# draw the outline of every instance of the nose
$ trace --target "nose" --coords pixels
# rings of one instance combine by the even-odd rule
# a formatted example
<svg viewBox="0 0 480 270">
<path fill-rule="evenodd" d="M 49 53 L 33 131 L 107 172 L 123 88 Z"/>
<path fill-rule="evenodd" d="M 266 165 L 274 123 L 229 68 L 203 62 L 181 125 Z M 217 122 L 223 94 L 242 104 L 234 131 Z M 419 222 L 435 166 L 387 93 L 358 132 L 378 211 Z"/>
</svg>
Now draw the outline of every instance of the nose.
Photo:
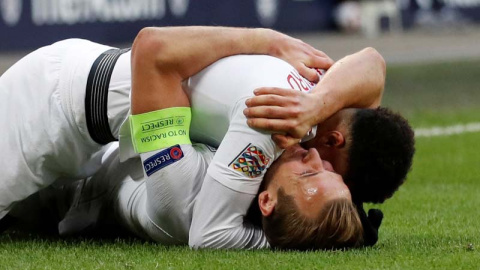
<svg viewBox="0 0 480 270">
<path fill-rule="evenodd" d="M 303 162 L 312 166 L 314 169 L 319 170 L 323 170 L 323 163 L 319 153 L 316 148 L 310 148 L 303 158 Z"/>
</svg>

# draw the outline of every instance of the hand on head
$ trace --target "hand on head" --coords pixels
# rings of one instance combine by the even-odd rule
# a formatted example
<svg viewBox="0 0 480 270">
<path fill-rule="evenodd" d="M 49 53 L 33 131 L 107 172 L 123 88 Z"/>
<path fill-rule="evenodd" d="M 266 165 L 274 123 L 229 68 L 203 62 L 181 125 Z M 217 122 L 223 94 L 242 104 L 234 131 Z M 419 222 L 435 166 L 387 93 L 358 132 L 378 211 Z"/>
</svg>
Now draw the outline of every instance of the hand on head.
<svg viewBox="0 0 480 270">
<path fill-rule="evenodd" d="M 274 37 L 272 45 L 272 49 L 268 54 L 284 60 L 289 63 L 298 71 L 300 75 L 314 82 L 318 81 L 318 77 L 317 72 L 313 69 L 329 69 L 335 62 L 327 55 L 323 52 L 316 49 L 310 45 L 298 39 L 276 32 L 274 32 Z"/>
<path fill-rule="evenodd" d="M 250 127 L 268 131 L 279 134 L 285 134 L 289 135 L 281 139 L 282 143 L 278 144 L 280 147 L 285 148 L 292 145 L 297 142 L 307 134 L 312 128 L 316 124 L 323 121 L 325 117 L 319 113 L 322 102 L 317 95 L 313 95 L 306 92 L 296 90 L 271 87 L 265 87 L 254 90 L 255 96 L 246 101 L 247 108 L 243 112 L 248 119 L 247 123 Z M 286 138 L 291 138 L 287 143 Z"/>
</svg>

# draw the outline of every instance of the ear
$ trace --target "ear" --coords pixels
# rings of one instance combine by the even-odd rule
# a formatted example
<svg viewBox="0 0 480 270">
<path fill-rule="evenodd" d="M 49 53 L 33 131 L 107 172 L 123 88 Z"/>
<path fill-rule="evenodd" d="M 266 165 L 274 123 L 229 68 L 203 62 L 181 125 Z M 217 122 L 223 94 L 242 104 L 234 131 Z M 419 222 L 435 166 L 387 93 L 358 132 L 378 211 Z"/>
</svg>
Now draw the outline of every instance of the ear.
<svg viewBox="0 0 480 270">
<path fill-rule="evenodd" d="M 329 147 L 342 148 L 345 144 L 345 138 L 343 134 L 339 131 L 332 131 L 328 133 L 326 137 L 325 144 L 326 145 Z"/>
<path fill-rule="evenodd" d="M 268 216 L 272 213 L 274 209 L 276 204 L 276 200 L 273 199 L 273 198 L 268 190 L 265 190 L 261 192 L 258 197 L 258 202 L 260 210 L 261 211 L 263 216 Z"/>
</svg>

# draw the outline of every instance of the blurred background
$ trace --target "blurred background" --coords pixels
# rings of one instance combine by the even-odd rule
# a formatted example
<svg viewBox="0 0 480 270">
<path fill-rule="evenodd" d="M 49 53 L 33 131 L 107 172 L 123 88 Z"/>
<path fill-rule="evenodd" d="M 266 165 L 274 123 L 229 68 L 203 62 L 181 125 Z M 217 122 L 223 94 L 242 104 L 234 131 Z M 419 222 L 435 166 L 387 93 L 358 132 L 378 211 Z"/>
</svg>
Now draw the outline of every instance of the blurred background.
<svg viewBox="0 0 480 270">
<path fill-rule="evenodd" d="M 0 74 L 19 59 L 33 49 L 67 38 L 84 38 L 97 42 L 120 47 L 130 47 L 135 36 L 142 27 L 150 26 L 197 25 L 215 25 L 245 27 L 266 27 L 278 30 L 299 38 L 324 51 L 335 60 L 368 46 L 375 47 L 385 58 L 390 69 L 401 64 L 406 71 L 389 72 L 385 103 L 406 114 L 420 111 L 424 112 L 428 107 L 437 108 L 451 107 L 452 100 L 456 109 L 472 106 L 480 95 L 479 87 L 475 80 L 480 74 L 477 67 L 480 62 L 480 0 L 243 0 L 51 0 L 0 0 Z M 411 65 L 442 63 L 450 63 L 437 68 L 423 67 L 417 72 Z M 458 87 L 469 83 L 468 79 L 462 79 L 468 73 L 472 80 L 467 87 Z M 436 73 L 428 79 L 421 73 Z M 412 80 L 414 77 L 426 83 L 426 88 L 419 82 Z M 394 78 L 401 73 L 397 83 Z M 469 68 L 462 65 L 466 61 Z"/>
<path fill-rule="evenodd" d="M 84 38 L 104 44 L 129 46 L 140 28 L 147 26 L 200 25 L 214 25 L 248 27 L 264 27 L 273 28 L 301 38 L 329 54 L 335 59 L 366 46 L 373 46 L 382 52 L 389 62 L 403 62 L 480 57 L 480 47 L 476 44 L 480 39 L 480 0 L 294 0 L 136 0 L 0 0 L 0 53 L 7 52 L 7 58 L 2 62 L 2 67 L 8 66 L 19 56 L 14 52 L 22 52 L 43 46 L 65 38 Z"/>
<path fill-rule="evenodd" d="M 1 73 L 27 51 L 67 38 L 84 38 L 105 44 L 129 47 L 136 34 L 142 27 L 150 26 L 197 25 L 214 25 L 248 27 L 266 27 L 275 29 L 303 39 L 336 59 L 366 46 L 372 46 L 378 49 L 390 63 L 403 63 L 472 58 L 480 58 L 480 47 L 477 43 L 480 39 L 480 0 L 293 0 L 119 0 L 0 0 L 0 51 L 2 55 L 0 65 Z"/>
<path fill-rule="evenodd" d="M 368 46 L 376 48 L 387 60 L 387 78 L 383 104 L 403 114 L 416 130 L 416 152 L 413 168 L 406 183 L 393 198 L 380 206 L 385 215 L 379 242 L 381 256 L 367 257 L 366 262 L 384 260 L 389 261 L 370 268 L 384 268 L 389 265 L 396 269 L 478 269 L 479 224 L 480 186 L 480 90 L 480 0 L 363 0 L 351 1 L 329 0 L 92 0 L 0 0 L 0 74 L 26 54 L 34 49 L 62 39 L 76 37 L 120 47 L 129 47 L 138 31 L 144 26 L 211 25 L 272 28 L 299 38 L 330 55 L 335 60 Z M 398 255 L 402 247 L 410 253 Z M 437 267 L 418 267 L 418 264 Z M 31 248 L 29 253 L 39 248 Z"/>
</svg>

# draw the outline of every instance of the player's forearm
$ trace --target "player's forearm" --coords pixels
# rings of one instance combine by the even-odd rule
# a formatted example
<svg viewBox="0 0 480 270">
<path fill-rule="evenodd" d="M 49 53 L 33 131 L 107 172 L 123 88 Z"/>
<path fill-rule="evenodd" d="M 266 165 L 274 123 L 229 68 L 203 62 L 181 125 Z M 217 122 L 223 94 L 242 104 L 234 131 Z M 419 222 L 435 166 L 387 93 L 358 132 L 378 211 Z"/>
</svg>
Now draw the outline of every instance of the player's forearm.
<svg viewBox="0 0 480 270">
<path fill-rule="evenodd" d="M 149 43 L 156 65 L 163 70 L 174 70 L 184 79 L 188 78 L 210 64 L 219 59 L 230 55 L 241 54 L 273 54 L 275 39 L 280 34 L 274 31 L 266 29 L 231 28 L 225 27 L 187 26 L 189 27 L 178 27 L 146 28 L 141 31 L 137 37 L 135 44 L 141 42 L 145 42 Z"/>
<path fill-rule="evenodd" d="M 241 53 L 274 54 L 271 44 L 275 44 L 275 36 L 281 34 L 271 30 L 263 29 L 250 29 L 219 27 L 211 27 L 194 26 L 186 27 L 144 28 L 137 36 L 132 47 L 132 113 L 137 114 L 172 107 L 186 107 L 190 105 L 188 99 L 181 89 L 181 82 L 222 57 Z"/>
<path fill-rule="evenodd" d="M 312 90 L 312 94 L 316 94 L 322 104 L 319 108 L 322 110 L 323 119 L 327 118 L 343 108 L 374 108 L 380 105 L 384 88 L 386 71 L 385 68 L 385 62 L 382 56 L 373 48 L 367 48 L 359 52 L 345 57 L 338 61 L 333 65 L 319 84 Z"/>
</svg>

